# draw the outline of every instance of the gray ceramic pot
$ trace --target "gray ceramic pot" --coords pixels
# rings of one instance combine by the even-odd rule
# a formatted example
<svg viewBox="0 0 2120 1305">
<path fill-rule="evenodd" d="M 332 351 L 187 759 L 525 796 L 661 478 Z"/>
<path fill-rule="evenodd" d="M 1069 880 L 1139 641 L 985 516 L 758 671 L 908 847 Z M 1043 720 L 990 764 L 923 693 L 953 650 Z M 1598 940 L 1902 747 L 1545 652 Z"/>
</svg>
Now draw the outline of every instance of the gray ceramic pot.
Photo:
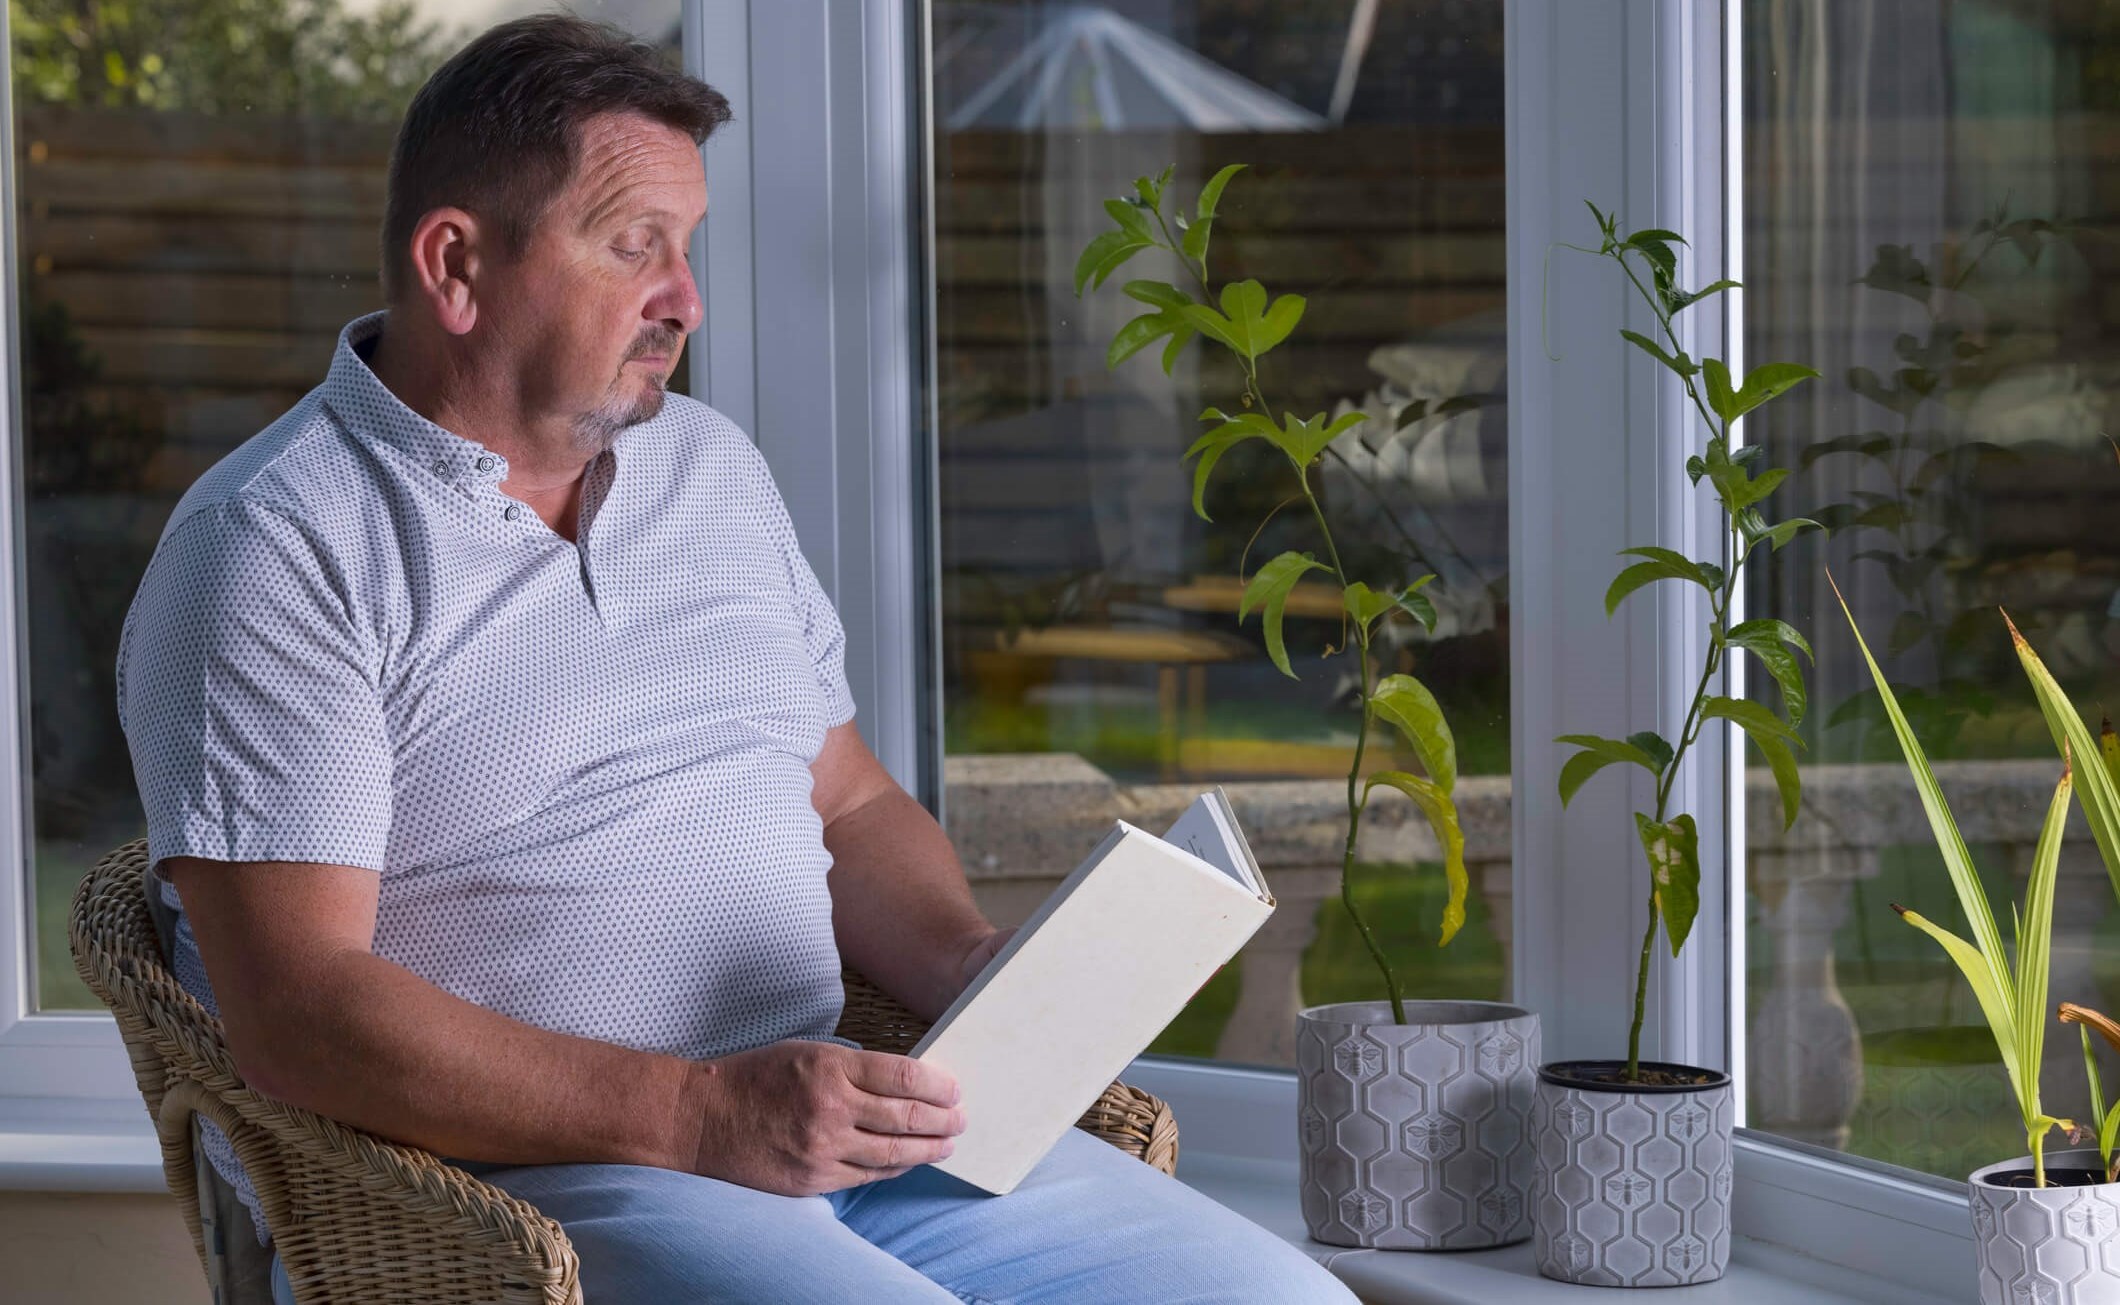
<svg viewBox="0 0 2120 1305">
<path fill-rule="evenodd" d="M 1296 1044 L 1302 1209 L 1312 1238 L 1339 1246 L 1423 1250 L 1470 1249 L 1518 1242 L 1531 1235 L 1529 1204 L 1533 1166 L 1530 1126 L 1535 1069 L 1541 1055 L 1538 1017 L 1518 1007 L 1489 1002 L 1412 1001 L 1404 1003 L 1408 1024 L 1395 1024 L 1389 1002 L 1344 1003 L 1306 1009 L 1299 1015 Z"/>
<path fill-rule="evenodd" d="M 1712 1281 L 1724 1275 L 1729 1255 L 1734 1099 L 1729 1076 L 1719 1073 L 1701 1087 L 1665 1088 L 1585 1085 L 1569 1072 L 1611 1062 L 1572 1062 L 1541 1067 L 1537 1090 L 1536 1135 L 1535 1258 L 1542 1275 L 1572 1283 L 1633 1288 L 1675 1286 Z M 1704 1072 L 1643 1061 L 1643 1068 Z"/>
<path fill-rule="evenodd" d="M 1997 1180 L 2006 1174 L 2033 1170 L 2029 1157 L 1976 1170 L 1968 1183 L 1982 1305 L 2109 1305 L 2120 1300 L 2120 1185 L 2054 1186 L 2038 1189 L 2007 1186 Z M 2048 1152 L 2047 1169 L 2101 1169 L 2096 1151 Z"/>
</svg>

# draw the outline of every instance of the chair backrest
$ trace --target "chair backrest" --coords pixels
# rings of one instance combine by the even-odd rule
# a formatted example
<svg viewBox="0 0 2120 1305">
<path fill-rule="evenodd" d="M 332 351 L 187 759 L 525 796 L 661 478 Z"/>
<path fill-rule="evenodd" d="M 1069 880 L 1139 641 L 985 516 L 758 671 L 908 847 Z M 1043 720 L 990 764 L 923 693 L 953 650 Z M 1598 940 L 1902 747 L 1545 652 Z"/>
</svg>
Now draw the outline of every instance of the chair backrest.
<svg viewBox="0 0 2120 1305">
<path fill-rule="evenodd" d="M 535 1302 L 539 1305 L 579 1305 L 578 1264 L 560 1226 L 525 1203 L 416 1148 L 401 1146 L 253 1092 L 238 1075 L 217 1019 L 178 984 L 164 960 L 146 893 L 147 850 L 140 839 L 107 854 L 84 879 L 71 903 L 70 940 L 78 972 L 115 1016 L 163 1151 L 165 1175 L 204 1263 L 190 1117 L 195 1113 L 212 1120 L 228 1136 L 254 1187 L 299 1301 L 396 1305 L 400 1302 Z"/>
</svg>

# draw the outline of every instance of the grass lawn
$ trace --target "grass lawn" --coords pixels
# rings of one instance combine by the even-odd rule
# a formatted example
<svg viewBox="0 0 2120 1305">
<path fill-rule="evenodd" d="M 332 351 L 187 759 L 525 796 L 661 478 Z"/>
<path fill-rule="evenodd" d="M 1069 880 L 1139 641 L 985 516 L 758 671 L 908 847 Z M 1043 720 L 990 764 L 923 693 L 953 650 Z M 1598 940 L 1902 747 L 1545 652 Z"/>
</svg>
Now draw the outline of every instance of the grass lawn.
<svg viewBox="0 0 2120 1305">
<path fill-rule="evenodd" d="M 38 842 L 33 886 L 36 928 L 33 944 L 37 988 L 32 1008 L 47 1010 L 100 1010 L 105 1009 L 76 974 L 68 941 L 67 918 L 74 890 L 101 853 L 74 843 Z"/>
</svg>

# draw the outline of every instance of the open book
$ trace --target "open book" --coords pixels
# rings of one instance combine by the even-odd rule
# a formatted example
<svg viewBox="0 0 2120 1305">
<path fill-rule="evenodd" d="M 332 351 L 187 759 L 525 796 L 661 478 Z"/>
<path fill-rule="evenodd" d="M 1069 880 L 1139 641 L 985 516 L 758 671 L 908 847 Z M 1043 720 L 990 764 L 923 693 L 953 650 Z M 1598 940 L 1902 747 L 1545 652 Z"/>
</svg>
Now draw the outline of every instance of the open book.
<svg viewBox="0 0 2120 1305">
<path fill-rule="evenodd" d="M 909 1054 L 949 1070 L 960 1083 L 967 1125 L 950 1156 L 934 1166 L 995 1195 L 1010 1192 L 1127 1066 L 1169 1024 L 1219 967 L 1228 962 L 1270 915 L 1275 905 L 1225 797 L 1218 789 L 1202 795 L 1161 839 L 1122 821 L 1019 929 Z"/>
</svg>

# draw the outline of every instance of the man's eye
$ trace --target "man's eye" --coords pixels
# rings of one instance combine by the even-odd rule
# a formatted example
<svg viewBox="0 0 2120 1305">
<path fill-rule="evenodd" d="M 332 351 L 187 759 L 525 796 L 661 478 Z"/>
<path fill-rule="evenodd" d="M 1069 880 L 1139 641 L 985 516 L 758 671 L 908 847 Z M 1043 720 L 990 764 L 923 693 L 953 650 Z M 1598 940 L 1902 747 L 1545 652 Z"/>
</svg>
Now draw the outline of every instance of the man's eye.
<svg viewBox="0 0 2120 1305">
<path fill-rule="evenodd" d="M 632 249 L 620 246 L 614 246 L 613 251 L 623 258 L 629 261 L 637 261 L 646 257 L 646 249 Z"/>
</svg>

